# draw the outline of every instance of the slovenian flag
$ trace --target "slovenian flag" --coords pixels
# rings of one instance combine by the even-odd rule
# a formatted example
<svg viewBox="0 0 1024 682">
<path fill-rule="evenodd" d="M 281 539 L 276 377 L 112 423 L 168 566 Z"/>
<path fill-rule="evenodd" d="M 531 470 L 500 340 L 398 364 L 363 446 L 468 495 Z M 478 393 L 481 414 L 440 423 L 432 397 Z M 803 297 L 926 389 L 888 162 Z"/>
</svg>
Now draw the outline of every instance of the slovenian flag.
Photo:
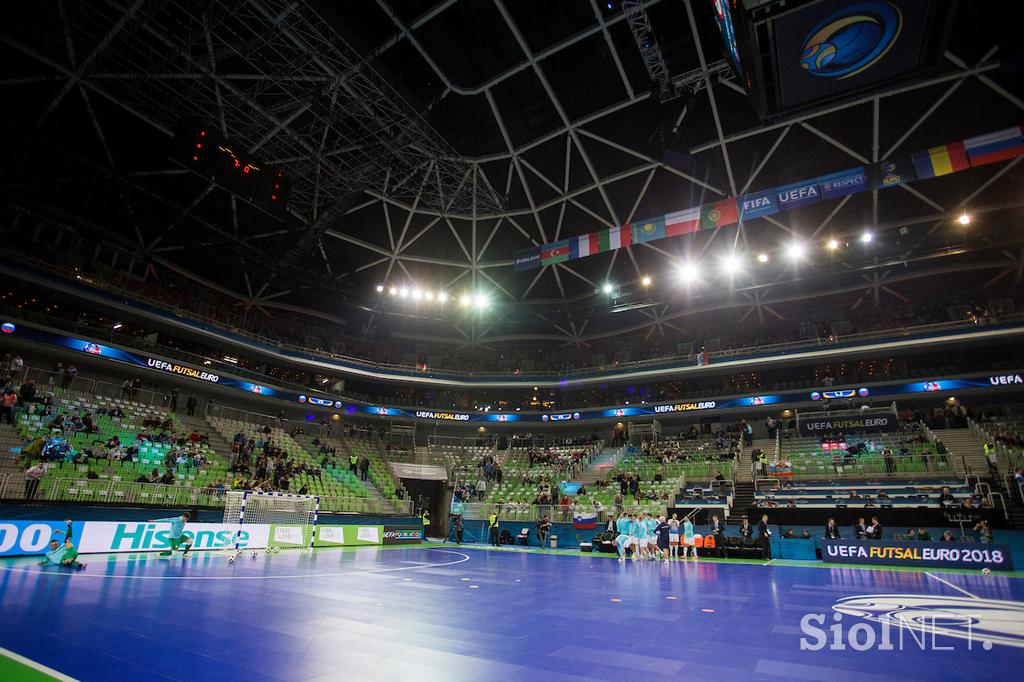
<svg viewBox="0 0 1024 682">
<path fill-rule="evenodd" d="M 918 179 L 927 179 L 965 170 L 970 167 L 963 143 L 957 142 L 930 148 L 925 151 L 916 152 L 912 154 L 912 159 L 916 169 Z"/>
<path fill-rule="evenodd" d="M 971 167 L 979 166 L 1013 158 L 1024 154 L 1024 135 L 1021 128 L 1017 126 L 1000 131 L 964 140 L 963 142 Z"/>
<path fill-rule="evenodd" d="M 591 530 L 596 528 L 597 524 L 597 513 L 593 511 L 584 511 L 580 512 L 576 512 L 573 517 L 573 527 L 577 530 Z"/>
</svg>

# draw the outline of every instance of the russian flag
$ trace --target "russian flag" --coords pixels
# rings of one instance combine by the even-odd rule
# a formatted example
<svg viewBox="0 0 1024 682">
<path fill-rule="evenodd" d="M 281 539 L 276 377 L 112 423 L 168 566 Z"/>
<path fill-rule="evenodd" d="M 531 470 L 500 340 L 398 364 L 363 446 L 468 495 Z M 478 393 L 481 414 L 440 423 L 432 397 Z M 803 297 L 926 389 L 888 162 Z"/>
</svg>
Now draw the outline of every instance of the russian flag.
<svg viewBox="0 0 1024 682">
<path fill-rule="evenodd" d="M 996 132 L 964 140 L 963 144 L 972 167 L 993 163 L 1013 158 L 1024 154 L 1024 136 L 1020 127 L 1016 126 Z"/>
<path fill-rule="evenodd" d="M 573 528 L 579 530 L 591 530 L 596 528 L 597 524 L 597 513 L 592 511 L 586 512 L 576 512 L 573 517 Z"/>
</svg>

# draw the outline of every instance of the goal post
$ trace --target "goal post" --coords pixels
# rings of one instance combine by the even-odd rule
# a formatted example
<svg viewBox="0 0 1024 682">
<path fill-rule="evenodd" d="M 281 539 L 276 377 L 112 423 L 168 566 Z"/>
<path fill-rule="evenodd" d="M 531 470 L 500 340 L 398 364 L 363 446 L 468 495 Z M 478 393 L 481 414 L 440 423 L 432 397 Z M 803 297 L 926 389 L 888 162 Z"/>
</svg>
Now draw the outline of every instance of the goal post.
<svg viewBox="0 0 1024 682">
<path fill-rule="evenodd" d="M 242 534 L 245 526 L 257 524 L 269 527 L 267 548 L 313 548 L 315 539 L 320 499 L 316 496 L 245 491 L 227 491 L 226 496 L 223 523 L 231 527 L 235 534 L 231 546 L 236 554 L 240 551 Z"/>
</svg>

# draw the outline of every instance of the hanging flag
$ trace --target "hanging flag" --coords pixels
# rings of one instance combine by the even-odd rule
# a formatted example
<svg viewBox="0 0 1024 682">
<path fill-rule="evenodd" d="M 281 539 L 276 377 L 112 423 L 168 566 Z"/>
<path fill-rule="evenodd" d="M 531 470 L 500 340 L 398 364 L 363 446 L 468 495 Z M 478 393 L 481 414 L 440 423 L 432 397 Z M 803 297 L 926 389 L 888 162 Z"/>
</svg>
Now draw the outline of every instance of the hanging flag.
<svg viewBox="0 0 1024 682">
<path fill-rule="evenodd" d="M 701 211 L 699 207 L 695 207 L 688 209 L 668 214 L 664 216 L 665 228 L 667 237 L 671 237 L 698 232 L 700 229 L 700 219 Z"/>
<path fill-rule="evenodd" d="M 643 243 L 662 239 L 666 237 L 666 223 L 664 217 L 657 217 L 638 222 L 632 224 L 632 233 L 637 243 Z"/>
<path fill-rule="evenodd" d="M 632 246 L 630 225 L 627 224 L 622 226 L 618 226 L 601 231 L 599 237 L 600 251 L 604 252 Z"/>
<path fill-rule="evenodd" d="M 773 191 L 769 190 L 760 192 L 747 194 L 743 195 L 739 202 L 740 214 L 740 218 L 745 221 L 778 213 L 778 209 Z"/>
<path fill-rule="evenodd" d="M 972 167 L 996 162 L 1013 158 L 1024 154 L 1024 137 L 1021 127 L 1016 126 L 1004 130 L 964 140 L 963 144 Z"/>
<path fill-rule="evenodd" d="M 927 150 L 913 153 L 911 157 L 914 164 L 918 180 L 941 176 L 959 171 L 966 170 L 969 166 L 964 144 L 959 142 L 949 144 L 931 148 Z"/>
<path fill-rule="evenodd" d="M 571 259 L 575 259 L 595 255 L 600 252 L 599 243 L 599 232 L 592 232 L 570 239 L 571 253 Z"/>
<path fill-rule="evenodd" d="M 571 250 L 567 239 L 559 242 L 543 245 L 541 253 L 541 265 L 549 265 L 570 260 Z"/>
<path fill-rule="evenodd" d="M 701 212 L 700 217 L 702 230 L 715 229 L 726 226 L 736 224 L 738 220 L 737 204 L 735 198 L 731 198 L 710 204 L 706 204 L 701 207 Z"/>
</svg>

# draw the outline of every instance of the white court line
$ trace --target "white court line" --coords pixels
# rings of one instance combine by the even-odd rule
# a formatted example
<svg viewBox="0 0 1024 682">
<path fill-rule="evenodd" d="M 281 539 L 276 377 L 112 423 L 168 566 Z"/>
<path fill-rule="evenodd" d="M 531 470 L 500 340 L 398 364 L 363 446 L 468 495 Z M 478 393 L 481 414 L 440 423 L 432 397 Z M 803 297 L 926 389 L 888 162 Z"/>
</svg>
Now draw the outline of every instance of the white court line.
<svg viewBox="0 0 1024 682">
<path fill-rule="evenodd" d="M 63 682 L 78 682 L 76 679 L 16 653 L 0 646 L 0 655 L 15 661 L 29 668 L 54 678 Z"/>
<path fill-rule="evenodd" d="M 935 575 L 929 572 L 925 572 L 925 575 L 939 581 L 969 597 L 976 599 L 980 599 L 979 597 L 942 578 Z"/>
<path fill-rule="evenodd" d="M 431 548 L 426 548 L 430 551 L 437 551 L 460 556 L 463 558 L 448 562 L 357 571 L 318 573 L 308 573 L 293 575 L 248 576 L 142 576 L 89 573 L 85 570 L 81 571 L 66 571 L 52 572 L 3 567 L 4 571 L 38 575 L 57 576 L 70 576 L 107 579 L 136 580 L 169 580 L 184 581 L 188 580 L 201 581 L 234 580 L 265 580 L 347 576 L 352 575 L 362 575 L 429 568 L 435 568 L 456 565 L 468 561 L 470 557 L 460 552 Z"/>
</svg>

